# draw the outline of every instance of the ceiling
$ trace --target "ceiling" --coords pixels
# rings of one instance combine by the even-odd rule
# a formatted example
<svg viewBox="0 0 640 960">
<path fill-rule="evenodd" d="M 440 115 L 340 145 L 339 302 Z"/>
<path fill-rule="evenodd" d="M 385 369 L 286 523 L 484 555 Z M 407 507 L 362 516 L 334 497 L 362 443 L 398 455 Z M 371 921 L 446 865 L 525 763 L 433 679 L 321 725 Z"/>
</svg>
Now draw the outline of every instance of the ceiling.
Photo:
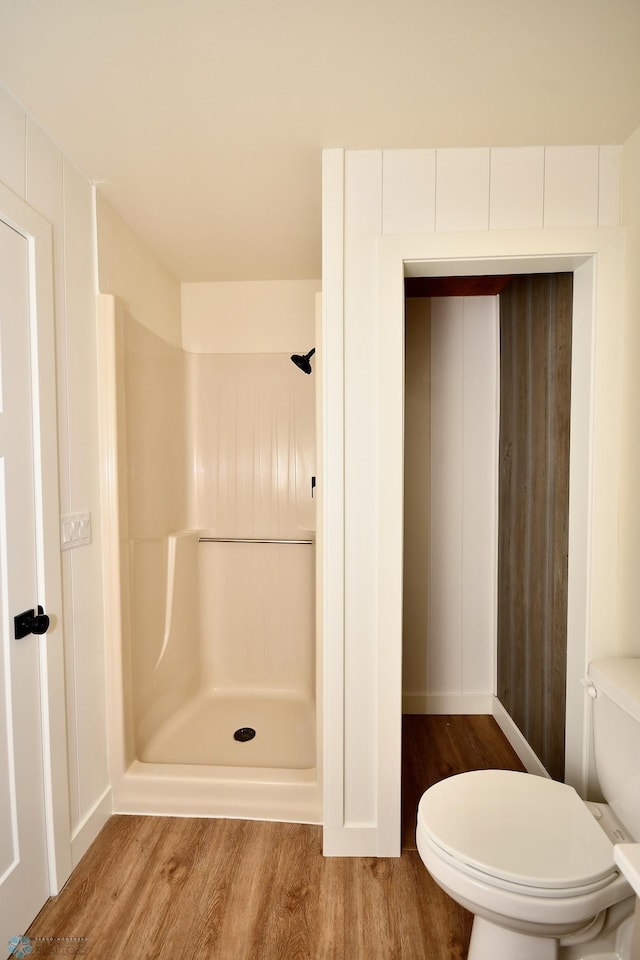
<svg viewBox="0 0 640 960">
<path fill-rule="evenodd" d="M 182 281 L 296 279 L 321 276 L 321 150 L 325 147 L 369 148 L 621 143 L 640 125 L 640 0 L 232 0 L 0 0 L 0 80 L 84 173 L 172 273 Z"/>
</svg>

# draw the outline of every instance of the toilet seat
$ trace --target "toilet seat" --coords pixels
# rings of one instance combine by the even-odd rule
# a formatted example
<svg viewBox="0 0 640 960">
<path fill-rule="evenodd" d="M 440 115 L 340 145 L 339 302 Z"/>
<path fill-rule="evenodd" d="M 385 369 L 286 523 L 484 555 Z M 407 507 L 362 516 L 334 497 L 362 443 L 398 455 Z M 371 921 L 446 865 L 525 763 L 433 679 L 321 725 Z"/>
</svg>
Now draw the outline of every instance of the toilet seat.
<svg viewBox="0 0 640 960">
<path fill-rule="evenodd" d="M 418 847 L 425 843 L 442 858 L 471 877 L 491 886 L 520 892 L 525 896 L 564 898 L 588 893 L 606 886 L 619 875 L 613 860 L 613 846 L 588 809 L 572 787 L 549 779 L 511 771 L 485 770 L 461 774 L 441 781 L 429 789 L 421 799 L 418 811 Z"/>
</svg>

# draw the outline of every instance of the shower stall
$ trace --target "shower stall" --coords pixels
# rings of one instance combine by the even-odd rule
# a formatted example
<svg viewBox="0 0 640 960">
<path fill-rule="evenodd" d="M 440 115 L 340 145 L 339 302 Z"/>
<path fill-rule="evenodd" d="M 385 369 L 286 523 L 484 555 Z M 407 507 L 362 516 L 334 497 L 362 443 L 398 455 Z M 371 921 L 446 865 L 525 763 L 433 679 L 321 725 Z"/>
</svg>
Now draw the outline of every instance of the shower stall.
<svg viewBox="0 0 640 960">
<path fill-rule="evenodd" d="M 106 483 L 104 535 L 110 646 L 110 750 L 115 811 L 239 817 L 321 822 L 319 645 L 316 641 L 316 377 L 303 376 L 286 354 L 196 354 L 173 347 L 135 321 L 118 298 L 100 295 L 101 402 Z"/>
</svg>

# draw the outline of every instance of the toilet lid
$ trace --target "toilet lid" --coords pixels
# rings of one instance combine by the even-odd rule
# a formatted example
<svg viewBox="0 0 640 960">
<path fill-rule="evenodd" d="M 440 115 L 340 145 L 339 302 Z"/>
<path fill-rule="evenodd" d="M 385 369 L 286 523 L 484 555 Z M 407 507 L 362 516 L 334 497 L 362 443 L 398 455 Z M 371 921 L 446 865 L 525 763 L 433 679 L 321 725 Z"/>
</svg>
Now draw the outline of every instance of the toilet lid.
<svg viewBox="0 0 640 960">
<path fill-rule="evenodd" d="M 420 802 L 418 816 L 421 826 L 437 845 L 457 860 L 495 879 L 533 887 L 562 889 L 589 886 L 615 876 L 617 872 L 613 860 L 613 846 L 572 787 L 546 778 L 511 771 L 487 770 L 470 772 L 444 779 L 426 791 Z"/>
</svg>

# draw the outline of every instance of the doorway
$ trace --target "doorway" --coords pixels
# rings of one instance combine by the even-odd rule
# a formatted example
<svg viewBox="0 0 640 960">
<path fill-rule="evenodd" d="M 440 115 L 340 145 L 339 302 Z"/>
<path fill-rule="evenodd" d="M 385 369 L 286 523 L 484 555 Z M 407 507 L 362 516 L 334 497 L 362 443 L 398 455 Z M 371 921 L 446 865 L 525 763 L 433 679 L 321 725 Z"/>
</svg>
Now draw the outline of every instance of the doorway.
<svg viewBox="0 0 640 960">
<path fill-rule="evenodd" d="M 449 713 L 490 713 L 494 677 L 497 495 L 498 303 L 495 293 L 469 294 L 466 279 L 447 283 L 447 293 L 439 277 L 434 283 L 419 283 L 418 297 L 413 296 L 416 284 L 408 282 L 405 316 L 405 506 L 404 539 L 403 706 L 406 712 Z"/>
<path fill-rule="evenodd" d="M 0 496 L 0 561 L 3 617 L 1 669 L 4 681 L 0 686 L 0 810 L 0 893 L 3 917 L 0 938 L 6 944 L 12 935 L 21 934 L 49 894 L 46 840 L 42 734 L 39 697 L 31 695 L 38 676 L 38 638 L 33 634 L 22 637 L 12 629 L 14 614 L 33 607 L 38 597 L 37 587 L 33 449 L 31 444 L 32 394 L 30 381 L 29 272 L 27 240 L 0 220 L 0 261 L 7 272 L 0 300 L 0 334 L 2 366 L 0 408 L 0 457 L 2 465 L 2 490 Z M 7 929 L 6 923 L 17 925 Z"/>
<path fill-rule="evenodd" d="M 398 426 L 403 423 L 404 317 L 404 277 L 423 277 L 513 274 L 574 271 L 571 416 L 572 436 L 570 460 L 567 682 L 567 713 L 565 780 L 585 796 L 593 772 L 589 756 L 588 707 L 581 682 L 589 660 L 607 648 L 604 641 L 615 627 L 615 518 L 612 513 L 619 474 L 620 438 L 619 422 L 621 349 L 616 333 L 621 327 L 622 241 L 621 232 L 576 231 L 570 235 L 548 233 L 525 235 L 511 256 L 500 252 L 510 245 L 494 234 L 452 238 L 448 244 L 441 238 L 381 238 L 378 263 L 379 350 L 378 447 L 385 455 L 377 461 L 385 500 L 377 528 L 377 578 L 386 585 L 384 596 L 378 606 L 379 630 L 378 663 L 384 663 L 385 682 L 378 685 L 377 705 L 380 730 L 386 731 L 380 739 L 377 789 L 379 816 L 377 829 L 378 849 L 391 856 L 399 849 L 400 797 L 401 642 L 402 618 L 402 538 L 403 438 Z M 518 730 L 493 696 L 494 717 L 510 739 Z M 389 684 L 390 671 L 397 683 Z"/>
<path fill-rule="evenodd" d="M 0 606 L 3 612 L 0 635 L 0 895 L 0 942 L 22 934 L 49 895 L 58 891 L 71 872 L 60 561 L 57 435 L 51 227 L 36 212 L 0 183 L 0 237 L 3 278 L 0 306 L 0 401 Z M 24 632 L 14 622 L 16 614 L 45 607 L 50 619 L 46 634 Z M 38 630 L 47 625 L 42 621 L 35 625 Z"/>
<path fill-rule="evenodd" d="M 405 282 L 405 428 L 403 642 L 403 713 L 492 713 L 492 693 L 496 695 L 547 770 L 559 780 L 564 777 L 564 746 L 567 628 L 567 584 L 572 274 L 507 277 L 408 278 Z"/>
</svg>

